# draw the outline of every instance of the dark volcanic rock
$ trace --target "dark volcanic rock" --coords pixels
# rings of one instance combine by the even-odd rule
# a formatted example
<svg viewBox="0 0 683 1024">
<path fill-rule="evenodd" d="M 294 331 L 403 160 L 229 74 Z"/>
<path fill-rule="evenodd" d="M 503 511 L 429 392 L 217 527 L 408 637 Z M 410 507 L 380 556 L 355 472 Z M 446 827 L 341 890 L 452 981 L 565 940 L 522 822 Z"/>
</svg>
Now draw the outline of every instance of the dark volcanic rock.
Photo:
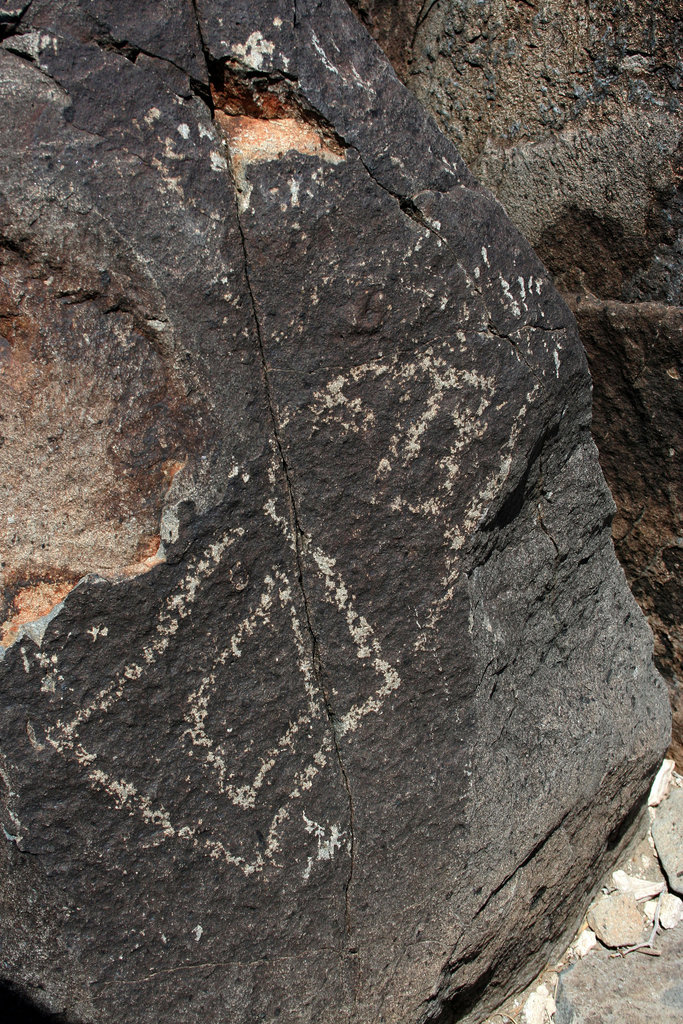
<svg viewBox="0 0 683 1024">
<path fill-rule="evenodd" d="M 217 3 L 182 4 L 34 3 L 3 18 L 1 196 L 4 469 L 16 483 L 1 493 L 7 646 L 0 685 L 3 850 L 1 978 L 47 1009 L 88 1024 L 276 1020 L 299 1024 L 474 1020 L 513 984 L 525 982 L 576 921 L 586 894 L 614 856 L 669 736 L 665 691 L 652 666 L 650 636 L 615 559 L 608 528 L 613 509 L 590 436 L 590 385 L 573 319 L 531 251 L 406 90 L 343 3 Z"/>
<path fill-rule="evenodd" d="M 683 415 L 681 320 L 683 313 L 683 118 L 681 102 L 683 27 L 680 0 L 654 0 L 645 8 L 636 0 L 546 0 L 542 4 L 501 0 L 399 0 L 348 0 L 402 75 L 461 151 L 474 173 L 500 199 L 512 221 L 532 243 L 574 309 L 594 380 L 594 432 L 602 467 L 618 507 L 614 538 L 620 560 L 656 638 L 655 661 L 669 683 L 674 716 L 672 753 L 683 768 L 683 631 L 680 594 L 681 496 L 680 456 Z M 643 372 L 634 375 L 634 350 Z"/>
</svg>

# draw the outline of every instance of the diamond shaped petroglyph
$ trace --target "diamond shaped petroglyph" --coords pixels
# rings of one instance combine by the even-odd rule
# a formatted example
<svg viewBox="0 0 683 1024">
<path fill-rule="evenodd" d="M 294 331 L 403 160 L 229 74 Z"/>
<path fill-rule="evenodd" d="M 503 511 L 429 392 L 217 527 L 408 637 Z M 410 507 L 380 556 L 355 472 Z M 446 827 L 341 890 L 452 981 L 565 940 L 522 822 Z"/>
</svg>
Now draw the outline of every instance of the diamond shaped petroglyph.
<svg viewBox="0 0 683 1024">
<path fill-rule="evenodd" d="M 330 859 L 338 848 L 349 843 L 347 833 L 339 822 L 319 823 L 306 813 L 306 796 L 330 758 L 334 759 L 334 744 L 319 687 L 315 679 L 308 641 L 292 592 L 292 580 L 277 566 L 265 575 L 257 589 L 259 596 L 202 668 L 181 704 L 181 715 L 174 733 L 175 774 L 166 776 L 163 788 L 151 793 L 145 764 L 118 766 L 88 738 L 88 727 L 121 717 L 124 701 L 160 657 L 172 651 L 180 621 L 189 617 L 197 597 L 229 560 L 238 559 L 242 528 L 234 528 L 209 545 L 188 564 L 187 570 L 159 611 L 152 631 L 123 667 L 69 718 L 58 717 L 46 731 L 47 742 L 64 757 L 75 761 L 83 768 L 90 786 L 107 794 L 115 810 L 137 817 L 148 826 L 152 845 L 170 839 L 230 863 L 248 876 L 269 867 L 280 868 L 278 834 L 281 824 L 294 816 L 301 820 L 302 846 L 312 847 L 305 870 L 307 878 L 316 860 Z M 373 694 L 364 700 L 338 712 L 338 735 L 357 731 L 366 715 L 378 712 L 387 696 L 400 685 L 399 675 L 384 656 L 370 624 L 356 609 L 332 558 L 317 549 L 312 553 L 325 581 L 327 598 L 345 618 L 348 632 L 360 655 L 359 673 L 368 672 L 377 677 Z M 273 648 L 259 641 L 267 630 L 281 635 L 283 658 L 296 663 L 301 686 L 297 707 L 288 707 L 277 685 L 278 666 L 264 664 L 259 653 Z M 203 797 L 209 812 L 205 819 L 193 820 L 182 810 L 187 779 L 178 768 L 178 751 L 202 765 Z M 221 826 L 227 804 L 259 821 L 251 849 L 231 845 L 228 829 Z M 249 688 L 239 717 L 227 718 L 220 697 L 227 690 L 237 691 L 245 674 L 260 678 L 259 686 Z M 279 716 L 283 726 L 277 741 L 262 751 L 257 742 L 260 716 Z M 63 680 L 59 662 L 44 665 L 43 691 L 53 695 Z M 286 532 L 288 528 L 273 499 L 265 503 L 264 514 Z M 284 798 L 275 807 L 268 792 L 276 767 L 280 792 L 285 781 Z M 93 642 L 106 642 L 106 632 L 93 631 Z"/>
</svg>

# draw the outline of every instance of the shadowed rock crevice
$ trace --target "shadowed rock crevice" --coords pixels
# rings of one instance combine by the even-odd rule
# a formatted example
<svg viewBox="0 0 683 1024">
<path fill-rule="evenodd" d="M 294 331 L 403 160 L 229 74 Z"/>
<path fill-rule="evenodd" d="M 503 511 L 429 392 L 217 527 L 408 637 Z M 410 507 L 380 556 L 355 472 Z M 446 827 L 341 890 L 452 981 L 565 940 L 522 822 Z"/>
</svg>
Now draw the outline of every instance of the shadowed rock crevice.
<svg viewBox="0 0 683 1024">
<path fill-rule="evenodd" d="M 281 71 L 266 73 L 245 68 L 236 62 L 213 60 L 209 57 L 211 95 L 215 109 L 227 115 L 268 121 L 277 120 L 298 123 L 309 128 L 319 136 L 321 146 L 342 157 L 345 145 L 332 126 L 301 96 L 296 76 L 287 74 Z"/>
<path fill-rule="evenodd" d="M 4 10 L 0 12 L 0 42 L 15 34 L 18 30 L 21 24 L 22 19 L 25 15 L 31 6 L 32 0 L 28 0 L 28 2 L 22 3 L 19 2 L 4 4 Z"/>
<path fill-rule="evenodd" d="M 77 1020 L 62 1015 L 49 1012 L 23 994 L 10 984 L 5 981 L 0 980 L 0 1012 L 4 1024 L 78 1024 Z"/>
<path fill-rule="evenodd" d="M 297 87 L 297 79 L 279 72 L 267 74 L 246 70 L 236 62 L 217 61 L 209 58 L 211 102 L 216 120 L 228 140 L 231 166 L 240 206 L 248 205 L 249 192 L 245 176 L 246 167 L 252 163 L 281 159 L 286 152 L 293 151 L 316 156 L 331 162 L 344 159 L 346 145 L 320 114 L 303 101 Z"/>
</svg>

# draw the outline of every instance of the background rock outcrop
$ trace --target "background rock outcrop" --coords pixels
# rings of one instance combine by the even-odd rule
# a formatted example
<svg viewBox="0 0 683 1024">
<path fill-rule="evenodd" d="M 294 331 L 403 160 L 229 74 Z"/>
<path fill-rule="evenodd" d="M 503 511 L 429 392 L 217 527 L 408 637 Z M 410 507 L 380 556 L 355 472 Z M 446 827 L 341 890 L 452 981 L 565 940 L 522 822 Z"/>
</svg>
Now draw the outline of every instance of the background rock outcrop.
<svg viewBox="0 0 683 1024">
<path fill-rule="evenodd" d="M 389 56 L 406 84 L 416 93 L 460 151 L 477 177 L 499 198 L 513 222 L 531 242 L 575 313 L 594 381 L 594 431 L 602 466 L 618 507 L 612 536 L 631 586 L 653 629 L 657 664 L 669 682 L 674 714 L 673 753 L 683 765 L 683 627 L 681 623 L 681 472 L 683 281 L 683 164 L 681 99 L 683 22 L 677 0 L 656 0 L 645 8 L 633 0 L 574 5 L 563 0 L 426 0 L 349 0 Z"/>
<path fill-rule="evenodd" d="M 627 834 L 670 734 L 666 691 L 651 662 L 651 637 L 614 556 L 609 529 L 613 508 L 590 435 L 590 381 L 573 319 L 538 259 L 341 2 L 34 2 L 2 9 L 0 142 L 3 347 L 7 434 L 2 458 L 17 485 L 3 493 L 6 646 L 0 679 L 1 878 L 3 932 L 0 977 L 42 1006 L 86 1024 L 278 1020 L 292 1024 L 475 1021 L 513 985 L 526 981 L 575 924 L 585 899 Z"/>
</svg>

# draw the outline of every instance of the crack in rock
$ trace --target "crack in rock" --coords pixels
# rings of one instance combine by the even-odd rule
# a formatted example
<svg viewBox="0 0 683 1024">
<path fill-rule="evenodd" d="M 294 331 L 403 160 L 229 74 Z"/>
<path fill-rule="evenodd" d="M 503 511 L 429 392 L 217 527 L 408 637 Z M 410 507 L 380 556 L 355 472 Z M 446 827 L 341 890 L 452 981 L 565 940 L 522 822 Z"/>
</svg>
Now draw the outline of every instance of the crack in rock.
<svg viewBox="0 0 683 1024">
<path fill-rule="evenodd" d="M 269 377 L 267 361 L 256 300 L 252 288 L 250 277 L 248 248 L 238 211 L 238 225 L 244 259 L 244 271 L 258 344 L 266 397 L 273 433 L 286 486 L 290 516 L 290 528 L 293 535 L 299 585 L 304 608 L 305 619 L 311 645 L 313 668 L 323 701 L 332 736 L 335 752 L 349 805 L 350 866 L 344 894 L 345 904 L 345 926 L 347 942 L 352 930 L 350 892 L 355 868 L 356 842 L 354 819 L 355 815 L 352 793 L 340 746 L 339 726 L 329 695 L 322 681 L 319 640 L 314 629 L 309 597 L 304 581 L 303 548 L 303 533 L 299 521 L 292 479 L 281 439 L 275 402 Z M 227 128 L 229 160 L 237 200 L 240 191 L 239 178 L 240 158 L 244 158 L 244 148 L 237 143 L 234 155 L 232 145 L 235 134 L 239 140 L 239 128 L 236 133 Z M 300 139 L 302 132 L 305 139 L 309 139 L 309 133 L 297 119 L 285 118 L 286 122 L 294 124 L 299 135 L 294 137 Z M 230 125 L 231 116 L 240 121 L 252 121 L 256 119 L 232 115 L 221 118 L 219 110 L 217 119 L 220 126 Z M 314 151 L 318 156 L 321 148 L 320 136 L 315 132 L 316 143 Z M 278 122 L 274 117 L 267 120 Z"/>
</svg>

